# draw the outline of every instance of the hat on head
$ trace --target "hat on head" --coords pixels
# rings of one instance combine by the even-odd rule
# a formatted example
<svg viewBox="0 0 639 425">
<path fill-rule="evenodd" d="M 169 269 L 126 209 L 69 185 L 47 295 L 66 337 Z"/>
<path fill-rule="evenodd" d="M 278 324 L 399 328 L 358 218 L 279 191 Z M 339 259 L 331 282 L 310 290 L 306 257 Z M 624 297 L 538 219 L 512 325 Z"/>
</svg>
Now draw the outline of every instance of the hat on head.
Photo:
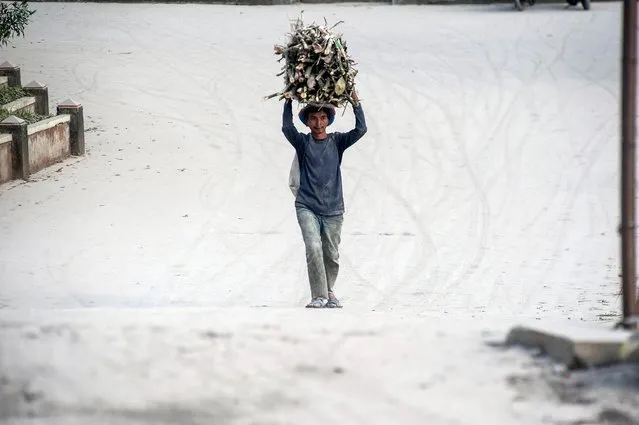
<svg viewBox="0 0 639 425">
<path fill-rule="evenodd" d="M 324 111 L 327 115 L 328 119 L 328 123 L 329 127 L 333 122 L 335 117 L 335 109 L 332 105 L 328 104 L 308 104 L 299 112 L 298 116 L 304 125 L 307 125 L 307 116 L 309 113 L 318 112 Z"/>
</svg>

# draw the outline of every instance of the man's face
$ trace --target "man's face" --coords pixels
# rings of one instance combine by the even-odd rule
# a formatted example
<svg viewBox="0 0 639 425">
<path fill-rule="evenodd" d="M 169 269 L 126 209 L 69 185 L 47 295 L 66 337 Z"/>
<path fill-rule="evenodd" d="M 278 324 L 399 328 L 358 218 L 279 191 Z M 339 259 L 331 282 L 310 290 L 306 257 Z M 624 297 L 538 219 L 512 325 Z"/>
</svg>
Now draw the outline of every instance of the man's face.
<svg viewBox="0 0 639 425">
<path fill-rule="evenodd" d="M 312 112 L 308 114 L 307 124 L 311 130 L 312 134 L 315 135 L 321 136 L 325 135 L 325 131 L 328 124 L 328 117 L 325 111 L 321 111 L 319 112 Z"/>
</svg>

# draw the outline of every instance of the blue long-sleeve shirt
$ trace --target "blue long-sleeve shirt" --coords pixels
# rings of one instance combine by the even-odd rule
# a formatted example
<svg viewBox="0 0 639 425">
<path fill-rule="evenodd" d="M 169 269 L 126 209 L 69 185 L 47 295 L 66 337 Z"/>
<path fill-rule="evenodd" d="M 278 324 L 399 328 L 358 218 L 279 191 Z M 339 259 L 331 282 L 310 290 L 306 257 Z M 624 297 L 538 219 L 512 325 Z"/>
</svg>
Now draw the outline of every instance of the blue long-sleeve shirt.
<svg viewBox="0 0 639 425">
<path fill-rule="evenodd" d="M 352 107 L 356 118 L 355 128 L 346 133 L 337 132 L 328 134 L 328 138 L 321 140 L 315 140 L 311 134 L 301 134 L 294 125 L 292 111 L 292 102 L 288 99 L 284 105 L 282 130 L 287 139 L 296 150 L 300 166 L 300 183 L 295 202 L 295 206 L 303 206 L 320 215 L 330 216 L 344 214 L 344 207 L 342 181 L 340 167 L 344 151 L 358 141 L 367 131 L 364 114 L 361 104 Z"/>
</svg>

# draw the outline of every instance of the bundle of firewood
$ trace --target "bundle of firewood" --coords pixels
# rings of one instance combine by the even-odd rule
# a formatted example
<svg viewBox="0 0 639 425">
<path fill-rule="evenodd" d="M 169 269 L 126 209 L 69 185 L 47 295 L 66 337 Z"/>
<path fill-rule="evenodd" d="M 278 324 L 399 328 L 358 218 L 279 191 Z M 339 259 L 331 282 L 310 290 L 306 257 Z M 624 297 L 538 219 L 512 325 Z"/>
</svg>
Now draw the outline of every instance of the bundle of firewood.
<svg viewBox="0 0 639 425">
<path fill-rule="evenodd" d="M 292 30 L 286 45 L 275 45 L 275 54 L 281 56 L 278 62 L 284 60 L 284 64 L 281 72 L 276 76 L 283 76 L 284 82 L 284 89 L 265 98 L 269 99 L 279 96 L 279 100 L 286 99 L 293 99 L 301 103 L 320 104 L 329 104 L 338 107 L 352 100 L 351 96 L 354 89 L 354 81 L 357 74 L 355 63 L 348 55 L 346 44 L 342 39 L 341 35 L 331 32 L 340 22 L 329 28 L 326 23 L 322 26 L 314 24 L 305 26 L 300 18 L 292 23 Z"/>
</svg>

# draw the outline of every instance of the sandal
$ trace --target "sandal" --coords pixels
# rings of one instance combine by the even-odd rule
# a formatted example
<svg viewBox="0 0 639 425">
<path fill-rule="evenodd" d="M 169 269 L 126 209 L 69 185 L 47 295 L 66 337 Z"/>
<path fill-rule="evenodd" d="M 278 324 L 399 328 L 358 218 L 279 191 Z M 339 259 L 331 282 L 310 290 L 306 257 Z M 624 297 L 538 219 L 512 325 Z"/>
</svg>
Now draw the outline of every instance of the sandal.
<svg viewBox="0 0 639 425">
<path fill-rule="evenodd" d="M 333 293 L 329 293 L 329 299 L 326 305 L 326 308 L 343 308 L 339 300 Z"/>
<path fill-rule="evenodd" d="M 306 305 L 306 308 L 323 308 L 327 306 L 328 300 L 325 298 L 320 297 L 316 297 L 311 300 L 311 302 Z"/>
</svg>

